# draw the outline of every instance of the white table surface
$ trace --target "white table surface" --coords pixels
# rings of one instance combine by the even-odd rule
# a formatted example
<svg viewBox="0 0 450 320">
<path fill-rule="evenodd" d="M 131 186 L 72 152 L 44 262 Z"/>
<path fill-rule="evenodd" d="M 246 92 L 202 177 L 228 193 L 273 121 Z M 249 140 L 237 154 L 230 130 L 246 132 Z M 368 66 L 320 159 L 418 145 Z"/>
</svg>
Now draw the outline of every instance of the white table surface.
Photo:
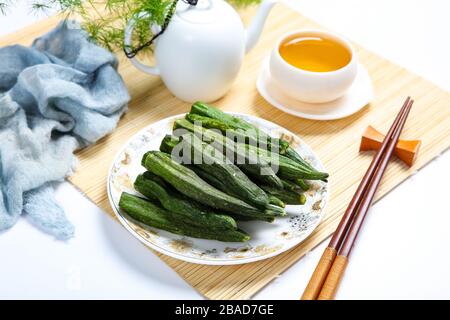
<svg viewBox="0 0 450 320">
<path fill-rule="evenodd" d="M 35 229 L 23 218 L 10 230 L 0 233 L 0 298 L 69 299 L 74 298 L 97 299 L 101 298 L 146 299 L 203 299 L 200 295 L 116 222 L 85 198 L 68 183 L 62 183 L 57 191 L 57 197 L 76 227 L 76 237 L 67 242 L 57 241 Z M 374 205 L 367 219 L 354 251 L 345 277 L 338 294 L 338 299 L 383 299 L 450 298 L 450 204 L 447 200 L 450 175 L 450 152 L 446 152 Z M 359 43 L 385 57 L 425 77 L 445 89 L 450 91 L 450 18 L 450 1 L 444 0 L 338 0 L 287 0 L 305 15 Z M 256 295 L 255 299 L 297 299 L 302 292 L 325 246 L 324 242 Z M 0 17 L 0 34 L 8 33 L 40 19 L 21 4 L 6 17 Z"/>
</svg>

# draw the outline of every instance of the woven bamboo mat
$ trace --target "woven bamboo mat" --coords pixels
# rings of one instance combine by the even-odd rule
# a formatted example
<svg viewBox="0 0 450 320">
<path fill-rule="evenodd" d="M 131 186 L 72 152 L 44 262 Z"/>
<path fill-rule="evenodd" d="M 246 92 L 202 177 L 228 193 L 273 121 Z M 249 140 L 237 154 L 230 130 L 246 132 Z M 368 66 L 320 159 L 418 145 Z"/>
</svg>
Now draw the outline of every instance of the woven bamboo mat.
<svg viewBox="0 0 450 320">
<path fill-rule="evenodd" d="M 413 168 L 409 169 L 397 160 L 387 170 L 378 194 L 378 199 L 450 146 L 450 94 L 415 75 L 357 46 L 357 50 L 360 60 L 369 71 L 375 86 L 376 97 L 372 103 L 356 114 L 346 119 L 320 122 L 301 119 L 286 114 L 269 105 L 260 97 L 255 88 L 255 82 L 262 61 L 269 52 L 276 39 L 285 32 L 293 29 L 319 26 L 280 4 L 271 14 L 260 43 L 246 58 L 240 76 L 229 93 L 215 104 L 223 110 L 253 114 L 272 121 L 296 133 L 310 145 L 322 160 L 330 174 L 331 196 L 325 219 L 311 236 L 302 244 L 281 255 L 264 261 L 238 266 L 209 266 L 190 264 L 160 255 L 163 260 L 198 291 L 210 299 L 244 299 L 249 298 L 331 234 L 336 227 L 341 215 L 354 192 L 371 159 L 372 154 L 358 154 L 359 138 L 366 126 L 370 124 L 382 131 L 386 131 L 407 95 L 411 95 L 416 101 L 401 138 L 421 138 L 423 143 L 418 161 Z M 78 152 L 80 163 L 78 170 L 69 180 L 108 213 L 112 215 L 106 192 L 106 179 L 109 166 L 115 154 L 128 139 L 142 127 L 166 117 L 188 111 L 190 106 L 175 99 L 165 88 L 159 79 L 139 72 L 122 58 L 120 72 L 124 78 L 132 97 L 129 112 L 124 116 L 116 130 L 93 146 Z M 57 18 L 51 18 L 23 30 L 0 39 L 0 46 L 16 43 L 29 45 L 33 39 L 57 24 Z M 249 21 L 254 12 L 253 8 L 242 13 L 244 20 Z"/>
</svg>

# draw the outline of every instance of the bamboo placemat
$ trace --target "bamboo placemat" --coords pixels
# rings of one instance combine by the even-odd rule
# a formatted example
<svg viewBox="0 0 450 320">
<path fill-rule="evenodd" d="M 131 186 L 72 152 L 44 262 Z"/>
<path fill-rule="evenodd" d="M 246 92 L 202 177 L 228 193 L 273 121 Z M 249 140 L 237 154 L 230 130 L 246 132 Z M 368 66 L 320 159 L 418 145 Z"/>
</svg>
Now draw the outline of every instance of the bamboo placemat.
<svg viewBox="0 0 450 320">
<path fill-rule="evenodd" d="M 191 264 L 160 255 L 163 260 L 198 291 L 210 299 L 244 299 L 249 298 L 331 234 L 336 227 L 341 215 L 354 192 L 371 159 L 372 154 L 360 154 L 358 150 L 360 137 L 364 129 L 370 124 L 382 131 L 386 131 L 406 96 L 411 95 L 416 101 L 401 138 L 420 138 L 423 142 L 418 161 L 410 170 L 398 161 L 389 166 L 378 194 L 378 199 L 450 146 L 450 94 L 400 67 L 360 47 L 357 50 L 360 60 L 369 71 L 375 86 L 376 97 L 372 103 L 356 114 L 345 119 L 333 121 L 313 121 L 297 118 L 284 113 L 271 106 L 260 97 L 255 88 L 255 82 L 261 63 L 279 36 L 288 31 L 299 28 L 319 27 L 286 6 L 278 5 L 271 14 L 260 43 L 246 58 L 239 77 L 232 89 L 225 97 L 215 104 L 223 110 L 253 114 L 272 121 L 296 133 L 312 147 L 322 160 L 330 174 L 331 196 L 325 219 L 311 236 L 302 244 L 279 256 L 259 262 L 238 266 L 208 266 Z M 166 117 L 188 111 L 190 106 L 174 98 L 164 87 L 159 79 L 139 72 L 121 57 L 120 72 L 124 78 L 132 97 L 129 112 L 124 116 L 116 130 L 93 146 L 78 152 L 80 163 L 77 171 L 69 180 L 103 209 L 112 215 L 106 192 L 106 179 L 109 167 L 115 154 L 132 135 L 145 126 Z M 0 46 L 18 43 L 29 45 L 33 39 L 57 24 L 58 18 L 50 18 L 28 28 L 0 39 Z M 255 9 L 249 9 L 242 13 L 244 21 L 250 21 Z"/>
</svg>

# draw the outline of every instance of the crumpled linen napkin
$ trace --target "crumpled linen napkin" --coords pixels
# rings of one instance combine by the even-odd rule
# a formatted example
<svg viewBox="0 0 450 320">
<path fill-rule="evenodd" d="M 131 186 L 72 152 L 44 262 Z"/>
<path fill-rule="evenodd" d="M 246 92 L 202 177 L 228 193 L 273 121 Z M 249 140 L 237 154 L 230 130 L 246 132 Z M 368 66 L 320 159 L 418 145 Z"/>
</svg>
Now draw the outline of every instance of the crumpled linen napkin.
<svg viewBox="0 0 450 320">
<path fill-rule="evenodd" d="M 113 54 L 89 41 L 86 33 L 73 21 L 65 21 L 47 34 L 35 40 L 30 48 L 17 45 L 0 48 L 0 231 L 12 227 L 23 211 L 34 225 L 60 239 L 67 239 L 73 236 L 75 229 L 53 197 L 53 186 L 55 181 L 60 181 L 72 173 L 76 162 L 73 152 L 77 149 L 94 143 L 114 129 L 122 113 L 126 110 L 129 97 L 126 87 L 117 71 L 117 61 Z"/>
</svg>

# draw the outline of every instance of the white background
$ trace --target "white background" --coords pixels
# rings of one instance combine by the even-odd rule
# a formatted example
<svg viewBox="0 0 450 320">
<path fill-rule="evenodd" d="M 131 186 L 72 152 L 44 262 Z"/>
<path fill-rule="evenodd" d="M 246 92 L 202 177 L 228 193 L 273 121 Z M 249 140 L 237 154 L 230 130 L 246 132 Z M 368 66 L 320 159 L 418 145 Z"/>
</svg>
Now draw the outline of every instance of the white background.
<svg viewBox="0 0 450 320">
<path fill-rule="evenodd" d="M 65 299 L 76 298 L 97 299 L 101 298 L 150 299 L 201 299 L 202 297 L 115 221 L 87 200 L 68 183 L 62 183 L 57 192 L 57 197 L 76 227 L 76 237 L 67 242 L 57 241 L 35 229 L 23 218 L 12 230 L 0 233 L 0 298 L 50 298 Z M 446 152 L 377 203 L 370 212 L 355 249 L 338 295 L 339 299 L 450 298 L 450 206 L 448 199 L 450 172 L 450 152 Z M 445 89 L 450 91 L 450 18 L 450 1 L 444 0 L 285 0 L 293 5 L 303 14 L 363 45 L 367 48 L 425 77 Z M 324 242 L 256 295 L 256 299 L 297 299 L 301 294 L 326 244 Z M 6 34 L 40 19 L 21 4 L 6 17 L 0 17 L 0 34 Z"/>
</svg>

